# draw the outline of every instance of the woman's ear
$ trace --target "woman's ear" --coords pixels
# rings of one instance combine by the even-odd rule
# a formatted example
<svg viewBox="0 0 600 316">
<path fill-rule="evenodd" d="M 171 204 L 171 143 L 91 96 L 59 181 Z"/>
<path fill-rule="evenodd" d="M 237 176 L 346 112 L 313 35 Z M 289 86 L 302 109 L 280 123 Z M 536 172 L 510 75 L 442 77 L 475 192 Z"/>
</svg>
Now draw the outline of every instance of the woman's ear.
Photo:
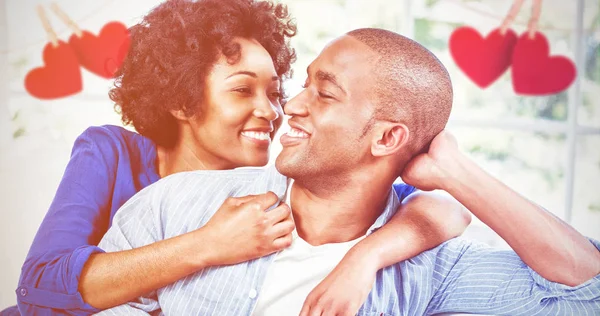
<svg viewBox="0 0 600 316">
<path fill-rule="evenodd" d="M 391 155 L 399 153 L 405 147 L 408 142 L 410 134 L 408 127 L 404 124 L 400 123 L 382 121 L 384 122 L 377 122 L 375 127 L 371 144 L 371 151 L 372 155 L 377 157 Z"/>
</svg>

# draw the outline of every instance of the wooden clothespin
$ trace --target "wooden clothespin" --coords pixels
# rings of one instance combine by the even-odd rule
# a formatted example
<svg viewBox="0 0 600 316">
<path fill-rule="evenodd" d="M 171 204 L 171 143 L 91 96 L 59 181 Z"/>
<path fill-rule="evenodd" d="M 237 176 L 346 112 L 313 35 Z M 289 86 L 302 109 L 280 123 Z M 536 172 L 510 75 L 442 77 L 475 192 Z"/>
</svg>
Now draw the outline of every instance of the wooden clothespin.
<svg viewBox="0 0 600 316">
<path fill-rule="evenodd" d="M 81 38 L 83 35 L 83 33 L 77 24 L 65 13 L 64 13 L 56 3 L 52 3 L 50 7 L 53 12 L 69 27 L 78 38 Z"/>
<path fill-rule="evenodd" d="M 537 31 L 538 27 L 539 18 L 541 13 L 541 4 L 542 0 L 533 0 L 532 12 L 528 24 L 528 30 L 529 38 L 532 39 L 534 38 Z M 501 34 L 504 35 L 518 14 L 525 0 L 514 0 L 513 4 L 510 9 L 509 12 L 503 21 L 500 30 Z"/>
<path fill-rule="evenodd" d="M 500 34 L 505 35 L 510 26 L 514 21 L 516 17 L 520 11 L 523 4 L 525 0 L 514 0 L 514 1 L 507 15 L 503 21 L 501 26 L 500 29 Z"/>
<path fill-rule="evenodd" d="M 52 43 L 53 47 L 55 48 L 59 46 L 59 42 L 56 34 L 52 28 L 52 27 L 49 21 L 46 16 L 44 8 L 40 5 L 38 5 L 37 8 L 37 12 L 39 17 L 46 32 L 48 37 L 48 41 Z"/>
<path fill-rule="evenodd" d="M 533 0 L 532 14 L 531 15 L 528 25 L 529 38 L 532 39 L 534 38 L 536 33 L 538 29 L 539 18 L 541 13 L 542 0 Z"/>
</svg>

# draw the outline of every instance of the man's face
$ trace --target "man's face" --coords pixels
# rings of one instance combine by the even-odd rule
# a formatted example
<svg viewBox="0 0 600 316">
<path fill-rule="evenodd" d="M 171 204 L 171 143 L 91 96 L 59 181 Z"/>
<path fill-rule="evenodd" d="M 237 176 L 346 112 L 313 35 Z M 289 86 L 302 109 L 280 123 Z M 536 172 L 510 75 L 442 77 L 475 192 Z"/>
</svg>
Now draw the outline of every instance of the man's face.
<svg viewBox="0 0 600 316">
<path fill-rule="evenodd" d="M 370 139 L 364 135 L 374 111 L 370 97 L 371 76 L 372 64 L 377 56 L 366 45 L 352 37 L 345 35 L 331 42 L 312 63 L 308 68 L 308 74 L 303 91 L 285 105 L 284 112 L 290 116 L 289 123 L 291 130 L 280 138 L 283 148 L 276 161 L 277 169 L 283 174 L 298 180 L 306 177 L 324 175 L 342 176 L 355 169 L 359 162 L 370 154 Z"/>
</svg>

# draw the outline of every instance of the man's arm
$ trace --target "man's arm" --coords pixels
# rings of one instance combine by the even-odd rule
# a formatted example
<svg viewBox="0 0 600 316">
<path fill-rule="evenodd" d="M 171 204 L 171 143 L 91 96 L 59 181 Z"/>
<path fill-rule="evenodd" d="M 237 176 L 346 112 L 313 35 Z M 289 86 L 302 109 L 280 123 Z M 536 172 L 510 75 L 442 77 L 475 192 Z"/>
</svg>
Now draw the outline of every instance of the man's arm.
<svg viewBox="0 0 600 316">
<path fill-rule="evenodd" d="M 462 205 L 452 198 L 436 193 L 419 191 L 410 195 L 403 200 L 397 212 L 387 224 L 355 246 L 351 251 L 362 257 L 376 258 L 377 270 L 413 257 L 424 251 L 433 248 L 450 239 L 461 235 L 470 223 L 471 216 Z"/>
<path fill-rule="evenodd" d="M 154 303 L 152 304 L 144 305 L 156 312 L 152 313 L 147 312 L 142 308 L 138 308 L 132 303 L 120 305 L 109 309 L 106 309 L 93 315 L 100 316 L 119 316 L 123 315 L 134 316 L 145 316 L 149 315 L 158 314 L 159 308 L 154 309 L 153 304 L 159 305 L 154 299 Z"/>
<path fill-rule="evenodd" d="M 146 312 L 143 308 L 141 309 L 130 303 L 131 304 L 126 304 L 117 306 L 109 309 L 107 309 L 93 315 L 100 316 L 120 316 L 124 315 L 133 316 L 144 316 L 156 314 L 157 313 L 152 313 Z M 149 304 L 148 307 L 152 310 L 152 304 Z M 153 310 L 158 311 L 158 308 Z M 157 304 L 159 303 L 154 303 Z"/>
<path fill-rule="evenodd" d="M 600 274 L 600 252 L 591 242 L 570 226 L 540 207 L 520 195 L 488 174 L 459 151 L 454 137 L 444 130 L 432 142 L 428 153 L 418 156 L 409 163 L 402 177 L 405 182 L 423 190 L 440 189 L 448 192 L 476 216 L 501 236 L 512 248 L 526 264 L 547 280 L 571 286 L 576 286 Z"/>
<path fill-rule="evenodd" d="M 572 287 L 546 280 L 526 265 L 514 251 L 492 249 L 486 245 L 469 242 L 461 239 L 455 239 L 435 249 L 422 260 L 433 263 L 433 273 L 430 274 L 433 292 L 424 315 L 435 315 L 441 313 L 477 313 L 489 315 L 591 315 L 597 315 L 600 310 L 600 276 L 595 277 L 577 286 Z M 600 243 L 596 243 L 596 247 L 600 247 Z"/>
<path fill-rule="evenodd" d="M 424 251 L 439 245 L 443 242 L 462 234 L 470 222 L 471 218 L 469 213 L 454 199 L 435 193 L 418 191 L 402 199 L 402 203 L 396 213 L 388 223 L 353 247 L 336 267 L 307 297 L 300 315 L 319 314 L 320 310 L 331 314 L 346 315 L 355 315 L 371 290 L 377 271 L 392 264 L 411 258 Z"/>
</svg>

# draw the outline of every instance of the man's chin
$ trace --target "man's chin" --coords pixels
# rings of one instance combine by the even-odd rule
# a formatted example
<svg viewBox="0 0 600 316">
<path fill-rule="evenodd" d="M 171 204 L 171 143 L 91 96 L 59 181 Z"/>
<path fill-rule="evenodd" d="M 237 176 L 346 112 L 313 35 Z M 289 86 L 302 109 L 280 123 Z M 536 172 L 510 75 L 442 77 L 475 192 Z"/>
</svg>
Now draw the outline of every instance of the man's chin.
<svg viewBox="0 0 600 316">
<path fill-rule="evenodd" d="M 275 162 L 275 166 L 279 173 L 280 173 L 285 176 L 290 177 L 292 177 L 297 173 L 293 171 L 297 170 L 298 164 L 294 162 L 294 159 L 292 159 L 286 155 L 282 153 L 276 158 Z"/>
</svg>

